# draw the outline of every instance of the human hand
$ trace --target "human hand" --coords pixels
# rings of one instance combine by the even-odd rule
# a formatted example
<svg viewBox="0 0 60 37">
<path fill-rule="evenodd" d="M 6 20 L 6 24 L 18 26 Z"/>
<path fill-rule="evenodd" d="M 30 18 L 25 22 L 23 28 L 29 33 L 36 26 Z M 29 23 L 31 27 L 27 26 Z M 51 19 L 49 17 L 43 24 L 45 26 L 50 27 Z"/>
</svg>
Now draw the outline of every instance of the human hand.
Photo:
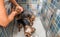
<svg viewBox="0 0 60 37">
<path fill-rule="evenodd" d="M 17 5 L 15 10 L 19 13 L 23 12 L 23 8 L 21 6 Z"/>
</svg>

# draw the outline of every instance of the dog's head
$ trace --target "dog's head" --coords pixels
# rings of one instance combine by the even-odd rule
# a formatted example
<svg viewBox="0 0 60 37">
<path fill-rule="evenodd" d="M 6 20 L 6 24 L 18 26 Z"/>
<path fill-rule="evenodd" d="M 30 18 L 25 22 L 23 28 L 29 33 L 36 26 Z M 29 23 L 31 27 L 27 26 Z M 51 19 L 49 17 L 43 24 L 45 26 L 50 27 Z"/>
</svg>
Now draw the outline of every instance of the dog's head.
<svg viewBox="0 0 60 37">
<path fill-rule="evenodd" d="M 28 22 L 31 23 L 35 20 L 35 15 L 34 17 L 33 12 L 25 11 L 21 13 L 22 14 L 17 15 L 17 20 L 18 20 L 22 19 L 24 23 L 24 20 L 26 20 L 25 24 L 26 23 Z"/>
</svg>

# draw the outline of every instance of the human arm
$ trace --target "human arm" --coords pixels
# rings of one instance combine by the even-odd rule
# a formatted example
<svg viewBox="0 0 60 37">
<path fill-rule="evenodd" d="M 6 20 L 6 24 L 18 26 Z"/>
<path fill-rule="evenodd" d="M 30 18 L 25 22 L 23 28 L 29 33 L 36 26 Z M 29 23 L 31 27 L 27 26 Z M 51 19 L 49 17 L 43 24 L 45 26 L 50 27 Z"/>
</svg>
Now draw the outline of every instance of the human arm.
<svg viewBox="0 0 60 37">
<path fill-rule="evenodd" d="M 5 10 L 4 0 L 0 0 L 0 26 L 5 27 L 9 26 L 8 25 L 14 18 L 18 12 L 14 11 L 12 11 L 10 15 L 7 15 L 6 8 Z"/>
</svg>

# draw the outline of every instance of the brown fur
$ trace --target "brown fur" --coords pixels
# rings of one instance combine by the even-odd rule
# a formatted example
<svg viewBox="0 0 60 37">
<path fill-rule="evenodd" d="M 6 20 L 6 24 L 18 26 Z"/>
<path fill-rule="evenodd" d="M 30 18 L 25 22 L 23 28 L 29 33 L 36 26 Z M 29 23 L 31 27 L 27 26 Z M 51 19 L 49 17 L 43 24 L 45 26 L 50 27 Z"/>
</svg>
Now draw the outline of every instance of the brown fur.
<svg viewBox="0 0 60 37">
<path fill-rule="evenodd" d="M 32 34 L 35 30 L 35 28 L 31 26 L 33 26 L 33 21 L 35 20 L 35 16 L 33 14 L 31 17 L 27 17 L 27 21 L 28 19 L 30 23 L 30 25 L 23 26 L 20 24 L 19 23 L 18 28 L 19 32 L 21 28 L 24 27 L 24 33 L 26 37 L 31 37 Z M 17 19 L 20 19 L 22 17 L 17 16 Z M 29 32 L 26 32 L 28 28 L 28 31 L 31 31 Z"/>
</svg>

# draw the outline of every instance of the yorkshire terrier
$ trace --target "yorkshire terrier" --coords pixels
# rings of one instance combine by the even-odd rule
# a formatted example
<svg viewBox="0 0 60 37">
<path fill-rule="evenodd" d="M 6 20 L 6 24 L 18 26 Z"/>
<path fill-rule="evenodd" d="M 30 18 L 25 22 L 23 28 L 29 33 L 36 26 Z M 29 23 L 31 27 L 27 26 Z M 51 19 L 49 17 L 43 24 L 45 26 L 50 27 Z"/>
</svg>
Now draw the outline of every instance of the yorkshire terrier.
<svg viewBox="0 0 60 37">
<path fill-rule="evenodd" d="M 35 30 L 35 28 L 31 26 L 33 26 L 33 22 L 35 19 L 35 17 L 32 12 L 26 11 L 25 11 L 20 14 L 16 16 L 16 18 L 18 26 L 18 28 L 19 32 L 21 28 L 24 27 L 24 33 L 26 37 L 31 37 L 32 34 Z"/>
</svg>

